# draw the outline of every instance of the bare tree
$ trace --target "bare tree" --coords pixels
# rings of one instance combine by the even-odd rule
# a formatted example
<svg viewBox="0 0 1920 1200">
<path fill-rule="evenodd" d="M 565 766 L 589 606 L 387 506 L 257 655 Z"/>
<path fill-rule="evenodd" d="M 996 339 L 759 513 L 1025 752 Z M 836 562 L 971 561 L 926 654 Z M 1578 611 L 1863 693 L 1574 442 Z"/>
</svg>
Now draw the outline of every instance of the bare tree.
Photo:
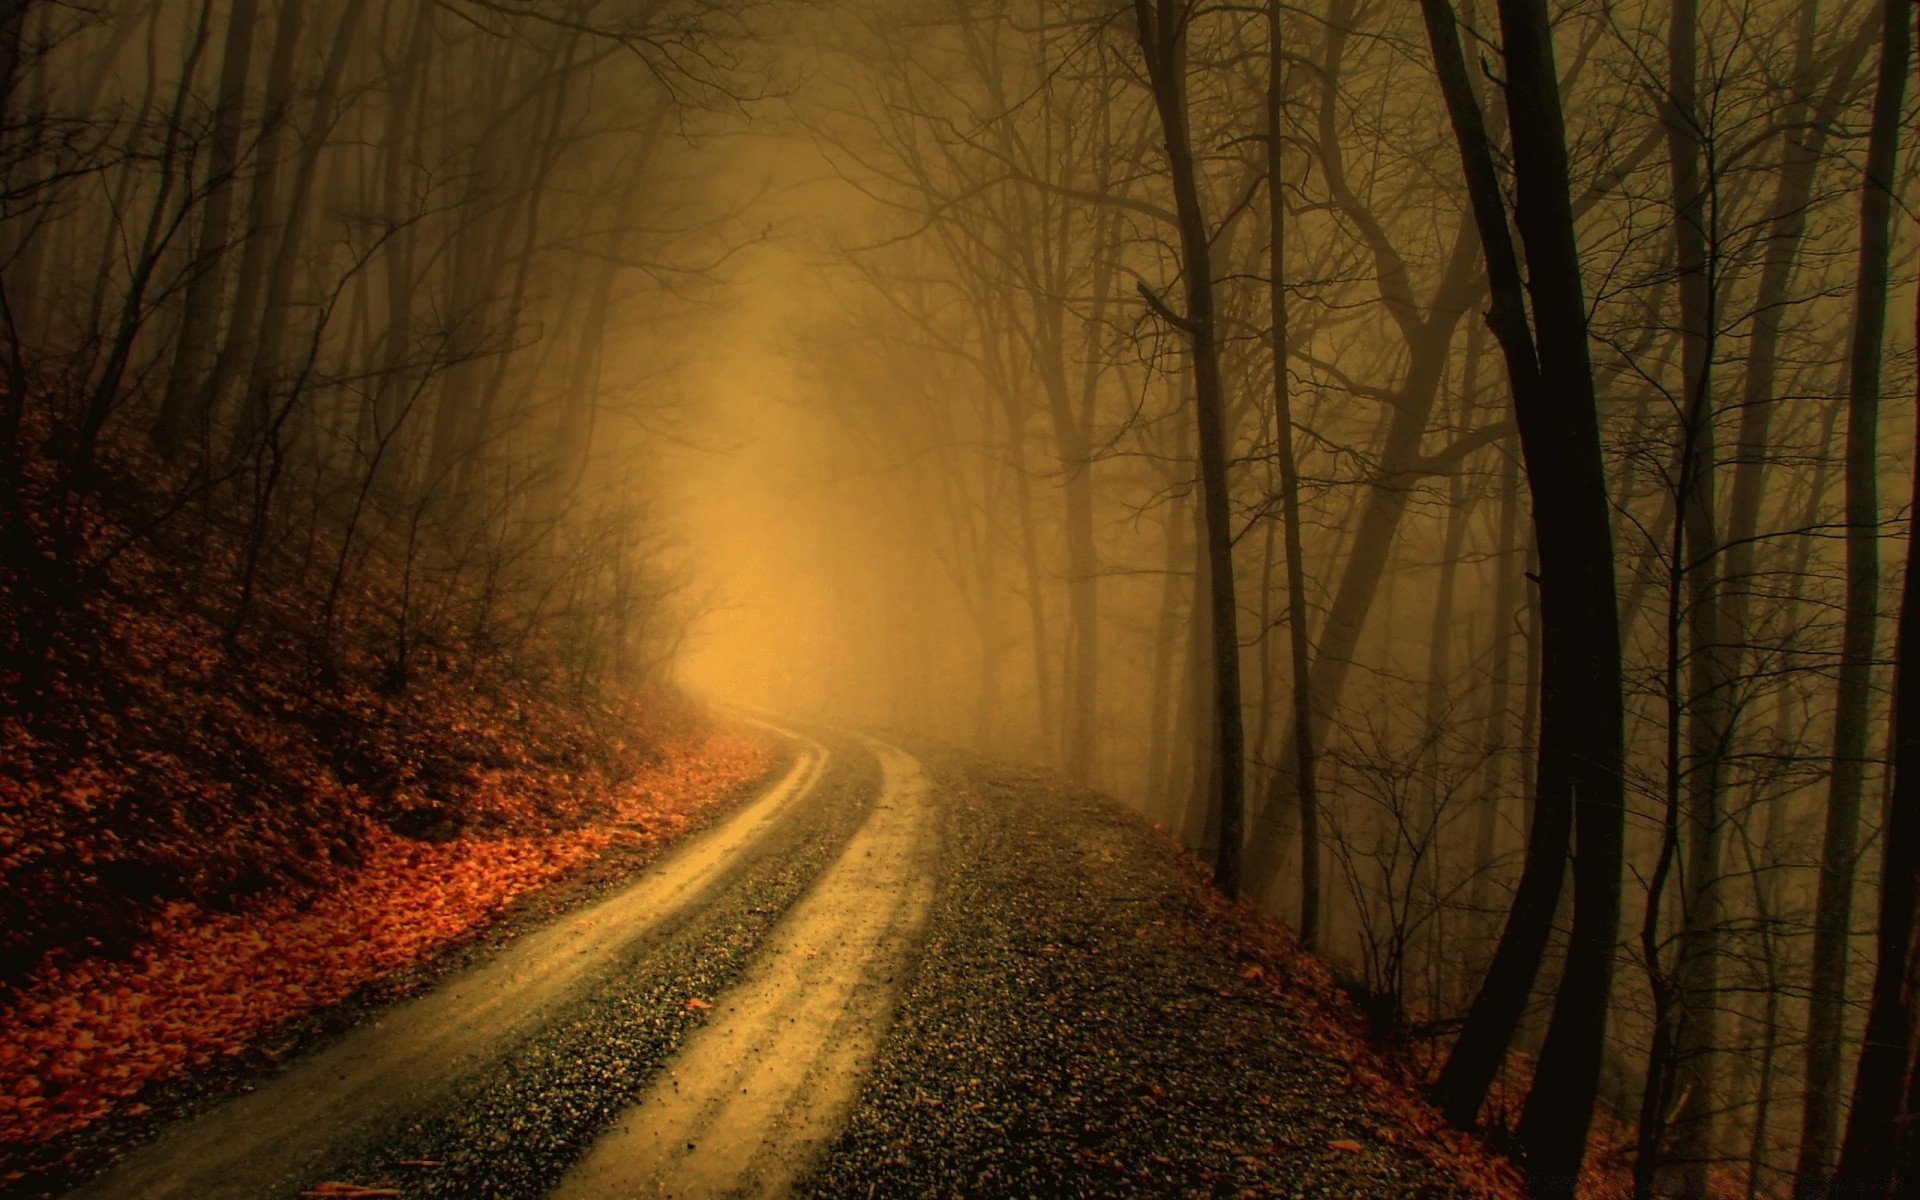
<svg viewBox="0 0 1920 1200">
<path fill-rule="evenodd" d="M 1229 896 L 1237 895 L 1241 884 L 1244 748 L 1241 702 L 1240 649 L 1229 495 L 1227 433 L 1216 336 L 1209 226 L 1201 204 L 1190 139 L 1186 101 L 1186 29 L 1191 13 L 1182 0 L 1134 0 L 1137 35 L 1160 120 L 1168 174 L 1177 212 L 1186 303 L 1184 313 L 1174 313 L 1142 282 L 1141 294 L 1162 318 L 1188 336 L 1194 371 L 1202 511 L 1204 518 L 1216 731 L 1214 762 L 1220 830 L 1214 866 L 1215 885 Z"/>
<path fill-rule="evenodd" d="M 1895 162 L 1911 45 L 1910 5 L 1889 0 L 1882 5 L 1880 63 L 1867 150 L 1866 183 L 1861 196 L 1859 243 L 1847 388 L 1846 493 L 1846 602 L 1834 720 L 1834 746 L 1816 902 L 1806 1090 L 1799 1157 L 1795 1177 L 1796 1196 L 1814 1196 L 1826 1192 L 1838 1122 L 1843 1011 L 1862 795 L 1868 752 L 1872 680 L 1878 620 L 1880 510 L 1878 483 L 1878 433 Z"/>
<path fill-rule="evenodd" d="M 1623 701 L 1611 527 L 1588 345 L 1580 254 L 1574 224 L 1557 73 L 1546 7 L 1519 0 L 1499 4 L 1517 198 L 1514 213 L 1529 270 L 1524 282 L 1511 242 L 1491 144 L 1471 92 L 1452 13 L 1444 0 L 1422 0 L 1429 36 L 1465 169 L 1495 304 L 1488 320 L 1505 353 L 1533 500 L 1544 636 L 1540 802 L 1570 804 L 1580 852 L 1575 860 L 1573 930 L 1556 1004 L 1518 1135 L 1530 1178 L 1542 1194 L 1574 1194 L 1598 1084 L 1619 913 L 1623 815 Z M 1514 956 L 1522 993 L 1539 963 Z M 1516 982 L 1490 979 L 1482 991 Z M 1530 321 L 1522 294 L 1533 301 Z M 1558 860 L 1564 848 L 1542 852 Z"/>
</svg>

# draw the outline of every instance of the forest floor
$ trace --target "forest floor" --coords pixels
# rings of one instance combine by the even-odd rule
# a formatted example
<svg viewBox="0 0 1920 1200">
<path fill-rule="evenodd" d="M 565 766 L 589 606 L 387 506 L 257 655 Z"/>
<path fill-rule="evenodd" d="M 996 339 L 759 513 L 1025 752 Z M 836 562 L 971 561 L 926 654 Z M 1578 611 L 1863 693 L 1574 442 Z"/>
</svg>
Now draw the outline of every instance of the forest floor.
<svg viewBox="0 0 1920 1200">
<path fill-rule="evenodd" d="M 1213 896 L 1188 854 L 1111 800 L 1018 769 L 836 736 L 802 746 L 783 781 L 593 902 L 477 956 L 429 991 L 366 1016 L 283 1066 L 257 1068 L 245 1093 L 168 1127 L 81 1189 L 80 1196 L 561 1197 L 577 1200 L 616 1195 L 1517 1197 L 1512 1169 L 1442 1125 L 1366 1048 L 1357 1020 L 1314 961 L 1294 953 L 1280 927 Z"/>
</svg>

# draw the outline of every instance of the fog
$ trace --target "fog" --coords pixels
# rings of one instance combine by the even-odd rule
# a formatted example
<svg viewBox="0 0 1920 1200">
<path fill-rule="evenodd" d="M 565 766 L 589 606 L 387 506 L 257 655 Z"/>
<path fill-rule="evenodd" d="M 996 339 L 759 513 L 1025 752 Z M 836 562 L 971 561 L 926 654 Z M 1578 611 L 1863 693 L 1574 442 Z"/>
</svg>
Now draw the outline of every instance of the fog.
<svg viewBox="0 0 1920 1200">
<path fill-rule="evenodd" d="M 722 706 L 1020 763 L 1119 798 L 1192 848 L 1221 888 L 1290 922 L 1358 1000 L 1379 1040 L 1433 1062 L 1441 1108 L 1471 1127 L 1508 1048 L 1536 1056 L 1543 1082 L 1517 1136 L 1538 1162 L 1577 1164 L 1597 1103 L 1650 1189 L 1822 1187 L 1840 1154 L 1869 1008 L 1895 1002 L 1913 866 L 1892 709 L 1914 461 L 1914 181 L 1906 3 L 1866 0 L 1238 5 L 1010 0 L 510 4 L 117 0 L 88 9 L 15 4 L 6 21 L 8 444 L 5 479 L 69 497 L 51 527 L 81 529 L 100 463 L 153 459 L 156 511 L 202 514 L 240 563 L 231 631 L 246 629 L 256 571 L 300 556 L 316 607 L 315 678 L 350 669 L 334 631 L 362 620 L 394 688 L 431 655 L 493 654 L 576 688 L 676 687 Z M 49 533 L 64 571 L 84 576 L 89 554 Z"/>
<path fill-rule="evenodd" d="M 1221 781 L 1213 744 L 1191 345 L 1165 313 L 1191 270 L 1130 12 L 938 6 L 843 10 L 779 112 L 771 239 L 739 264 L 700 418 L 715 449 L 681 467 L 693 571 L 712 586 L 677 677 L 716 698 L 1043 764 L 1123 798 L 1218 860 Z M 1653 1086 L 1679 1107 L 1640 1152 L 1672 1133 L 1682 1189 L 1705 1189 L 1711 1161 L 1742 1158 L 1754 1183 L 1818 1169 L 1827 1109 L 1831 998 L 1792 983 L 1796 955 L 1861 976 L 1872 951 L 1839 952 L 1831 856 L 1874 845 L 1876 819 L 1834 841 L 1849 788 L 1884 789 L 1885 675 L 1857 715 L 1844 712 L 1848 558 L 1842 453 L 1858 388 L 1861 188 L 1873 11 L 1785 5 L 1569 10 L 1559 30 L 1575 207 L 1611 516 L 1623 652 L 1627 977 L 1664 955 L 1652 996 L 1616 975 L 1612 1029 L 1672 1020 L 1673 993 L 1721 997 L 1670 1035 L 1664 1081 L 1649 1085 L 1634 1050 L 1607 1051 L 1597 1085 L 1625 1113 Z M 1303 922 L 1301 844 L 1320 860 L 1310 933 L 1393 1038 L 1467 1011 L 1535 820 L 1542 636 L 1526 462 L 1521 459 L 1456 147 L 1415 12 L 1342 4 L 1289 15 L 1278 173 L 1288 191 L 1285 296 L 1294 471 L 1276 456 L 1261 23 L 1255 15 L 1198 17 L 1185 68 L 1213 266 L 1238 608 L 1250 888 L 1287 919 Z M 1895 220 L 1880 385 L 1890 398 L 1912 391 L 1911 222 Z M 1878 410 L 1881 519 L 1897 514 L 1912 472 L 1910 405 Z M 1287 492 L 1299 503 L 1301 596 L 1288 598 Z M 1648 95 L 1684 86 L 1698 109 L 1681 131 Z M 1842 887 L 1865 897 L 1879 869 L 1868 851 Z M 1875 644 L 1886 648 L 1898 591 L 1886 590 Z M 1534 1008 L 1518 1036 L 1538 1049 L 1548 1013 Z M 1674 48 L 1684 33 L 1699 58 L 1682 84 Z M 1308 621 L 1305 656 L 1288 645 L 1295 616 Z M 1484 105 L 1498 72 L 1471 81 Z M 1296 790 L 1306 762 L 1319 800 Z"/>
</svg>

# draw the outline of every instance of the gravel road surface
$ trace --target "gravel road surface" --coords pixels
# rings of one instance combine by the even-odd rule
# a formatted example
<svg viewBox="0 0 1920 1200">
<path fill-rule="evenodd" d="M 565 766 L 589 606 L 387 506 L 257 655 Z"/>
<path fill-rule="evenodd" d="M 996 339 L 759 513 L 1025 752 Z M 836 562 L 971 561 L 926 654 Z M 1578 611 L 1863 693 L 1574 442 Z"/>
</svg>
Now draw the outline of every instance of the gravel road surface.
<svg viewBox="0 0 1920 1200">
<path fill-rule="evenodd" d="M 1370 1111 L 1342 1067 L 1306 1048 L 1296 1013 L 1246 973 L 1247 964 L 1198 904 L 1174 849 L 1142 820 L 1101 795 L 1060 786 L 1017 768 L 991 768 L 963 756 L 928 754 L 943 843 L 929 932 L 856 1108 L 804 1194 L 820 1197 L 1451 1197 L 1470 1194 L 1421 1158 L 1379 1136 L 1392 1122 Z"/>
<path fill-rule="evenodd" d="M 591 1200 L 631 1197 L 1463 1197 L 1471 1193 L 1399 1140 L 1338 1065 L 1307 1048 L 1299 1013 L 1245 971 L 1228 934 L 1208 917 L 1174 848 L 1114 802 L 1022 770 L 848 737 L 799 738 L 794 767 L 767 791 L 594 904 L 514 941 L 426 994 L 392 1007 L 241 1095 L 167 1131 L 73 1194 L 82 1200 L 323 1196 Z"/>
</svg>

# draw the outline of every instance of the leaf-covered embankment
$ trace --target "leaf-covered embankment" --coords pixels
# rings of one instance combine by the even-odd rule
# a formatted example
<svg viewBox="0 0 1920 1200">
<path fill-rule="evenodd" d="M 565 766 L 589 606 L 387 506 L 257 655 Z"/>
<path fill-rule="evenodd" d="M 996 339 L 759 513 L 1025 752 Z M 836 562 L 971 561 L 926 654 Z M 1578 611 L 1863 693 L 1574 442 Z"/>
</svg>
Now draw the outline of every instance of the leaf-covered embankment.
<svg viewBox="0 0 1920 1200">
<path fill-rule="evenodd" d="M 728 731 L 690 734 L 663 747 L 662 760 L 615 790 L 605 817 L 583 827 L 533 835 L 465 835 L 440 843 L 417 841 L 377 827 L 366 834 L 362 865 L 336 867 L 309 889 L 276 892 L 237 912 L 209 912 L 184 900 L 169 903 L 128 957 L 95 957 L 37 972 L 7 995 L 0 1011 L 0 1144 L 31 1146 L 68 1133 L 129 1104 L 147 1085 L 246 1048 L 249 1041 L 316 1006 L 329 1004 L 467 935 L 521 895 L 572 874 L 616 842 L 627 845 L 666 842 L 702 810 L 765 772 L 770 746 L 761 738 Z"/>
<path fill-rule="evenodd" d="M 130 454 L 75 529 L 60 529 L 46 497 L 24 488 L 0 572 L 0 826 L 0 1182 L 101 1118 L 137 1113 L 153 1085 L 242 1052 L 285 1024 L 468 937 L 517 899 L 574 874 L 610 851 L 649 853 L 766 774 L 775 754 L 769 738 L 719 723 L 667 690 L 586 678 L 544 625 L 508 595 L 426 585 L 381 542 L 367 543 L 352 587 L 330 596 L 326 583 L 338 547 L 288 541 L 247 567 L 222 516 L 171 511 L 184 486 Z M 246 567 L 254 575 L 247 605 L 236 620 L 232 586 Z M 89 564 L 79 573 L 54 570 L 61 559 Z"/>
</svg>

